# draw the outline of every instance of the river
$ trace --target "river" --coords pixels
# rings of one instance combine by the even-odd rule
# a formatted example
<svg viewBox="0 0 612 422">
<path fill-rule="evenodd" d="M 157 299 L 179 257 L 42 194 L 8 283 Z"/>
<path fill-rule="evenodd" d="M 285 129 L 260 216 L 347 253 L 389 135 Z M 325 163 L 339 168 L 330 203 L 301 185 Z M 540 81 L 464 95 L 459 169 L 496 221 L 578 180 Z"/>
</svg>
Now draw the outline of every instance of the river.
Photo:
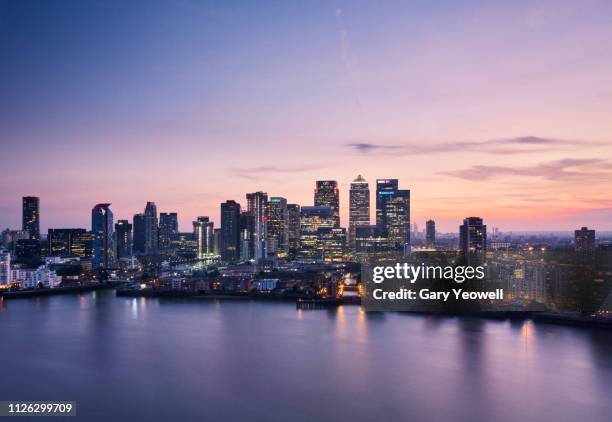
<svg viewBox="0 0 612 422">
<path fill-rule="evenodd" d="M 612 417 L 612 332 L 521 322 L 423 316 L 405 313 L 370 314 L 353 305 L 330 310 L 297 311 L 294 304 L 251 301 L 186 301 L 115 297 L 114 291 L 99 291 L 86 294 L 0 301 L 0 355 L 3 363 L 0 378 L 0 400 L 77 400 L 77 420 L 90 421 L 346 421 L 587 421 L 609 421 Z"/>
</svg>

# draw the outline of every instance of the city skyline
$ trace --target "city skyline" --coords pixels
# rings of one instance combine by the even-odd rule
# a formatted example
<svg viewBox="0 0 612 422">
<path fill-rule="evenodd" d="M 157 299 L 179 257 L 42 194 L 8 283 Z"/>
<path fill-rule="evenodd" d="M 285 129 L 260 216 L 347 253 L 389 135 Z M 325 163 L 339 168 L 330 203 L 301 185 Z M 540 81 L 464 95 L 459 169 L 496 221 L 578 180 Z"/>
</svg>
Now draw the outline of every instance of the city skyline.
<svg viewBox="0 0 612 422">
<path fill-rule="evenodd" d="M 481 215 L 490 226 L 506 230 L 569 230 L 586 225 L 601 230 L 612 230 L 612 199 L 608 190 L 612 175 L 611 110 L 612 59 L 606 53 L 612 37 L 608 20 L 612 7 L 609 2 L 502 3 L 452 2 L 440 7 L 424 2 L 406 4 L 390 2 L 375 8 L 367 3 L 279 5 L 217 4 L 182 2 L 153 2 L 129 4 L 37 4 L 30 8 L 27 1 L 1 4 L 2 16 L 0 53 L 9 59 L 0 71 L 2 150 L 10 158 L 0 170 L 5 186 L 0 203 L 0 226 L 19 228 L 19 198 L 26 195 L 41 197 L 41 228 L 88 227 L 88 212 L 96 202 L 111 202 L 116 216 L 130 219 L 148 201 L 154 201 L 161 212 L 178 212 L 181 231 L 187 231 L 197 216 L 206 215 L 219 224 L 219 204 L 231 198 L 245 205 L 244 193 L 262 191 L 298 204 L 311 205 L 315 180 L 338 180 L 341 225 L 348 228 L 349 186 L 358 173 L 370 183 L 386 177 L 398 178 L 412 196 L 411 219 L 420 223 L 433 218 L 439 231 L 456 231 L 457 222 L 470 215 Z"/>
</svg>

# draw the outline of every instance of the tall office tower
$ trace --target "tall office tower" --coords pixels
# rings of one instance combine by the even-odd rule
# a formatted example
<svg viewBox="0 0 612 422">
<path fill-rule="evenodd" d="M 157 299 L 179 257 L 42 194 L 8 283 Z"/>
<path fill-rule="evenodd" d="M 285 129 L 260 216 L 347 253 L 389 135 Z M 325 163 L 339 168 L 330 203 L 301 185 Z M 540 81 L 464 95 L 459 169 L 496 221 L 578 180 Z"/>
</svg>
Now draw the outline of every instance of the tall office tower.
<svg viewBox="0 0 612 422">
<path fill-rule="evenodd" d="M 268 196 L 267 193 L 259 191 L 260 192 L 249 193 L 246 195 L 247 201 L 247 212 L 253 217 L 253 225 L 251 235 L 253 247 L 253 259 L 257 262 L 267 257 L 267 222 L 268 218 L 267 211 Z"/>
<path fill-rule="evenodd" d="M 431 220 L 427 220 L 426 223 L 426 247 L 431 248 L 435 247 L 435 238 L 436 236 L 435 221 Z"/>
<path fill-rule="evenodd" d="M 314 262 L 322 260 L 320 245 L 320 236 L 319 229 L 329 229 L 334 228 L 335 221 L 333 208 L 325 206 L 304 206 L 301 209 L 300 244 L 298 252 L 298 259 L 303 262 Z"/>
<path fill-rule="evenodd" d="M 129 222 L 128 220 L 119 220 L 115 225 L 115 254 L 117 259 L 126 258 L 132 256 L 132 230 L 133 226 Z"/>
<path fill-rule="evenodd" d="M 221 252 L 220 254 L 223 261 L 229 262 L 233 262 L 240 259 L 240 204 L 232 200 L 228 200 L 224 203 L 221 203 Z"/>
<path fill-rule="evenodd" d="M 11 283 L 11 253 L 5 250 L 0 250 L 0 285 L 5 285 Z"/>
<path fill-rule="evenodd" d="M 482 253 L 486 252 L 487 237 L 486 226 L 483 222 L 483 219 L 479 217 L 468 217 L 463 220 L 463 223 L 460 227 L 460 250 L 466 255 L 477 253 Z"/>
<path fill-rule="evenodd" d="M 274 255 L 279 258 L 284 258 L 288 257 L 289 247 L 288 216 L 287 201 L 285 198 L 279 197 L 271 197 L 268 203 L 268 221 L 267 225 L 268 241 L 268 255 Z"/>
<path fill-rule="evenodd" d="M 388 238 L 392 249 L 399 250 L 409 251 L 410 247 L 410 190 L 399 190 L 397 179 L 377 179 L 376 202 L 376 224 Z"/>
<path fill-rule="evenodd" d="M 196 221 L 193 221 L 194 235 L 197 240 L 197 255 L 198 259 L 203 259 L 208 255 L 212 255 L 214 252 L 214 223 L 206 216 L 199 216 Z"/>
<path fill-rule="evenodd" d="M 22 230 L 27 230 L 29 233 L 31 239 L 40 240 L 40 222 L 39 197 L 27 196 L 22 198 Z"/>
<path fill-rule="evenodd" d="M 145 219 L 145 254 L 150 255 L 156 255 L 158 252 L 158 219 L 157 210 L 156 206 L 154 202 L 147 202 L 144 213 Z"/>
<path fill-rule="evenodd" d="M 575 230 L 574 239 L 575 246 L 575 250 L 583 252 L 588 251 L 594 251 L 596 246 L 595 237 L 595 230 L 589 229 L 587 227 L 583 227 L 579 230 Z"/>
<path fill-rule="evenodd" d="M 358 177 L 350 184 L 349 199 L 349 248 L 355 248 L 356 228 L 360 226 L 366 226 L 370 225 L 370 194 L 368 182 L 359 174 Z"/>
<path fill-rule="evenodd" d="M 133 216 L 133 253 L 136 254 L 141 255 L 145 254 L 146 250 L 145 243 L 146 245 L 146 231 L 145 216 L 142 212 Z"/>
<path fill-rule="evenodd" d="M 254 248 L 252 235 L 254 231 L 254 219 L 252 215 L 247 211 L 242 211 L 240 215 L 240 260 L 245 261 L 253 259 L 254 255 Z"/>
<path fill-rule="evenodd" d="M 171 249 L 172 241 L 175 240 L 178 235 L 178 221 L 177 212 L 171 213 L 160 213 L 159 224 L 159 247 L 160 251 L 167 252 Z"/>
<path fill-rule="evenodd" d="M 96 205 L 92 210 L 92 239 L 93 243 L 92 250 L 93 254 L 92 261 L 92 268 L 95 270 L 103 268 L 107 269 L 112 266 L 113 246 L 113 214 L 108 203 L 102 203 Z"/>
<path fill-rule="evenodd" d="M 296 204 L 287 204 L 288 219 L 287 220 L 288 234 L 289 256 L 294 259 L 296 255 L 299 248 L 300 238 L 300 205 Z"/>
<path fill-rule="evenodd" d="M 87 234 L 87 230 L 80 228 L 73 229 L 48 229 L 47 239 L 48 251 L 48 256 L 84 256 L 85 252 L 82 243 L 84 238 Z"/>
<path fill-rule="evenodd" d="M 329 180 L 323 181 L 316 181 L 316 186 L 314 194 L 314 206 L 326 206 L 332 208 L 334 223 L 334 228 L 340 228 L 339 197 L 339 191 L 337 181 Z"/>
</svg>

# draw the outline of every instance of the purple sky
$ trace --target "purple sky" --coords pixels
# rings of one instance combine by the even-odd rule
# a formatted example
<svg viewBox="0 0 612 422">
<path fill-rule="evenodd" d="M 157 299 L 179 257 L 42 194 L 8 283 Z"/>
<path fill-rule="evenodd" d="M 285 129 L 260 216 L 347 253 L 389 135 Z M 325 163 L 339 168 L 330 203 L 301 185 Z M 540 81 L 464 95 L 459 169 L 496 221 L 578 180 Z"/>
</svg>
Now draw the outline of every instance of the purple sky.
<svg viewBox="0 0 612 422">
<path fill-rule="evenodd" d="M 96 202 L 112 202 L 115 218 L 130 218 L 149 201 L 156 201 L 159 211 L 178 211 L 181 229 L 188 230 L 197 215 L 210 215 L 218 225 L 219 203 L 227 199 L 244 200 L 246 192 L 260 190 L 305 205 L 311 205 L 315 179 L 334 179 L 340 182 L 343 225 L 348 221 L 348 184 L 361 172 L 374 189 L 375 178 L 400 178 L 400 187 L 412 190 L 412 219 L 423 228 L 425 219 L 434 218 L 441 230 L 456 230 L 461 218 L 475 214 L 503 230 L 569 230 L 586 224 L 600 230 L 612 230 L 612 1 L 507 1 L 337 2 L 197 2 L 193 1 L 135 2 L 79 1 L 0 1 L 0 133 L 2 194 L 0 198 L 0 227 L 20 227 L 21 195 L 41 196 L 42 227 L 90 227 L 90 210 Z"/>
</svg>

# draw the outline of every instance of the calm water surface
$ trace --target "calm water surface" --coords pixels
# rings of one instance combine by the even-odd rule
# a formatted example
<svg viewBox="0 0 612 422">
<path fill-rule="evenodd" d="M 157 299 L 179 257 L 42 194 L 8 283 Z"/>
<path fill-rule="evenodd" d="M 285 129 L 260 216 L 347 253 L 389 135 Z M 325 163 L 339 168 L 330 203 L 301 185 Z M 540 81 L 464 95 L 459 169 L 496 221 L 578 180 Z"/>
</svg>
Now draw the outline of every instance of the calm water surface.
<svg viewBox="0 0 612 422">
<path fill-rule="evenodd" d="M 256 302 L 168 301 L 152 299 L 116 298 L 112 291 L 80 295 L 6 301 L 0 303 L 0 400 L 77 400 L 78 417 L 70 420 L 99 421 L 247 420 L 264 421 L 401 421 L 494 421 L 609 421 L 612 417 L 612 332 L 554 326 L 454 318 L 437 318 L 406 314 L 366 314 L 357 307 L 343 307 L 333 310 L 297 311 L 293 304 Z"/>
</svg>

